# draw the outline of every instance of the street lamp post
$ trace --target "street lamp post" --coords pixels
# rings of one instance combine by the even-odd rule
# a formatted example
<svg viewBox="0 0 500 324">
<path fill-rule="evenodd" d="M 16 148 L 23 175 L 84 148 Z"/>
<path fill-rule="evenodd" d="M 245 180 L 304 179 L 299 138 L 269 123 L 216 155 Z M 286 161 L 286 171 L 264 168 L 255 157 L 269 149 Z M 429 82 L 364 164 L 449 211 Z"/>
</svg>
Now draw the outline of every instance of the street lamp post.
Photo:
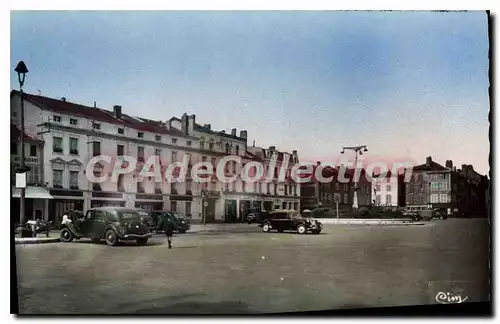
<svg viewBox="0 0 500 324">
<path fill-rule="evenodd" d="M 357 169 L 358 154 L 360 155 L 364 154 L 362 153 L 368 151 L 366 145 L 359 145 L 361 146 L 343 147 L 342 148 L 341 154 L 344 154 L 345 150 L 350 150 L 355 152 L 355 172 Z M 353 205 L 353 209 L 358 209 L 358 200 L 359 202 L 358 191 L 359 191 L 358 184 L 356 177 L 354 177 L 354 188 Z"/>
<path fill-rule="evenodd" d="M 25 80 L 26 73 L 29 72 L 24 62 L 20 61 L 15 68 L 15 72 L 17 72 L 20 89 L 21 101 L 21 109 L 20 114 L 21 132 L 20 141 L 21 151 L 20 162 L 20 166 L 18 170 L 19 173 L 24 173 L 24 177 L 26 178 L 26 173 L 29 169 L 25 164 L 25 159 L 24 136 L 24 100 L 23 87 Z M 20 196 L 20 224 L 23 225 L 25 221 L 25 190 L 26 184 L 25 182 L 21 189 Z"/>
</svg>

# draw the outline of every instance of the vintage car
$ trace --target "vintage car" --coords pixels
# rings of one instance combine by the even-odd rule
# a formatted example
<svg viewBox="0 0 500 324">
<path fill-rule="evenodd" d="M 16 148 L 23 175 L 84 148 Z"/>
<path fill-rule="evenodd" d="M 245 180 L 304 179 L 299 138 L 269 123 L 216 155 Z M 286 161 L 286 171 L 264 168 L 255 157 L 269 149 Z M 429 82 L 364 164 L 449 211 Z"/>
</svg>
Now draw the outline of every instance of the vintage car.
<svg viewBox="0 0 500 324">
<path fill-rule="evenodd" d="M 181 233 L 185 233 L 190 229 L 190 225 L 188 220 L 182 215 L 176 212 L 168 211 L 155 211 L 152 218 L 157 219 L 156 228 L 156 232 L 158 233 L 164 230 L 164 226 L 165 222 L 172 222 L 174 227 L 174 231 Z"/>
<path fill-rule="evenodd" d="M 260 226 L 262 227 L 263 232 L 269 232 L 272 230 L 276 230 L 281 233 L 287 230 L 297 231 L 297 233 L 301 234 L 305 234 L 308 232 L 315 234 L 319 234 L 322 229 L 322 224 L 318 221 L 312 218 L 303 218 L 299 212 L 292 210 L 275 210 L 269 214 L 269 218 L 263 221 Z"/>
<path fill-rule="evenodd" d="M 138 212 L 145 226 L 146 225 L 149 229 L 151 231 L 152 231 L 157 228 L 156 227 L 157 224 L 156 223 L 153 216 L 148 212 L 145 210 L 141 209 L 137 209 Z"/>
<path fill-rule="evenodd" d="M 146 245 L 151 235 L 148 228 L 144 225 L 140 215 L 137 210 L 123 207 L 101 207 L 90 209 L 86 212 L 85 218 L 76 220 L 61 226 L 61 231 L 60 236 L 62 242 L 70 242 L 74 239 L 89 238 L 95 243 L 99 242 L 104 239 L 107 245 L 114 246 L 120 241 L 126 241 L 135 240 L 138 245 Z"/>
</svg>

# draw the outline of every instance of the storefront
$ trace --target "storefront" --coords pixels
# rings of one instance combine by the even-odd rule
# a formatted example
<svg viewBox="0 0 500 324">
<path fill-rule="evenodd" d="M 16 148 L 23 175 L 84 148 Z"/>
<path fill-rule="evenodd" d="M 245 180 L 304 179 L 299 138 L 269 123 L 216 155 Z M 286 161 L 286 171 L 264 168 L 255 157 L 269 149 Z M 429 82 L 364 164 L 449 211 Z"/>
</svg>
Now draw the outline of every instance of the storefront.
<svg viewBox="0 0 500 324">
<path fill-rule="evenodd" d="M 144 210 L 148 212 L 159 211 L 160 211 L 164 210 L 164 206 L 161 195 L 136 194 L 135 204 L 135 208 L 139 208 Z"/>
<path fill-rule="evenodd" d="M 24 213 L 26 217 L 25 220 L 43 219 L 50 220 L 49 215 L 49 201 L 52 201 L 53 199 L 48 189 L 44 187 L 36 187 L 28 186 L 25 190 L 25 209 Z M 11 218 L 14 223 L 18 223 L 20 220 L 20 196 L 21 190 L 18 188 L 14 188 L 12 191 L 11 206 Z"/>
<path fill-rule="evenodd" d="M 54 199 L 49 202 L 49 220 L 59 224 L 62 220 L 62 217 L 70 211 L 78 210 L 84 212 L 84 200 L 83 191 L 79 190 L 52 189 L 51 188 L 50 193 Z"/>
</svg>

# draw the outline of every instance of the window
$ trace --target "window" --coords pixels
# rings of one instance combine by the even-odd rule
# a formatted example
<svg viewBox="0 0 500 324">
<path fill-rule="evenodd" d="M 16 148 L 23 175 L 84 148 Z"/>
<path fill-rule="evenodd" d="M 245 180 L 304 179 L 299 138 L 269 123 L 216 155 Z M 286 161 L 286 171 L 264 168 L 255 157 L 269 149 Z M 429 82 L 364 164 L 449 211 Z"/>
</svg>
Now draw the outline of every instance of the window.
<svg viewBox="0 0 500 324">
<path fill-rule="evenodd" d="M 239 147 L 240 146 L 236 145 L 235 150 L 235 154 L 238 155 L 239 155 Z"/>
<path fill-rule="evenodd" d="M 440 194 L 439 201 L 441 203 L 448 203 L 449 201 L 449 195 L 447 194 Z"/>
<path fill-rule="evenodd" d="M 17 155 L 18 153 L 18 144 L 17 142 L 15 143 L 11 143 L 11 154 L 13 155 Z"/>
<path fill-rule="evenodd" d="M 92 125 L 93 129 L 99 130 L 101 129 L 101 125 L 99 123 L 93 122 L 92 121 Z"/>
<path fill-rule="evenodd" d="M 431 198 L 431 203 L 439 203 L 439 194 L 431 194 L 430 200 Z"/>
<path fill-rule="evenodd" d="M 155 182 L 155 194 L 162 194 L 162 182 Z"/>
<path fill-rule="evenodd" d="M 380 184 L 378 184 L 375 186 L 375 190 L 378 192 L 381 191 L 381 187 Z"/>
<path fill-rule="evenodd" d="M 27 183 L 30 184 L 35 184 L 39 183 L 40 179 L 39 178 L 39 166 L 37 165 L 32 165 L 31 164 L 30 169 L 27 173 Z"/>
<path fill-rule="evenodd" d="M 275 182 L 274 187 L 274 194 L 277 195 L 277 185 Z"/>
<path fill-rule="evenodd" d="M 78 155 L 78 138 L 70 138 L 69 145 L 70 154 L 77 155 Z"/>
<path fill-rule="evenodd" d="M 161 136 L 160 135 L 156 135 L 155 138 L 156 141 L 161 141 Z"/>
<path fill-rule="evenodd" d="M 200 148 L 203 149 L 204 149 L 204 144 L 203 140 L 200 140 Z"/>
<path fill-rule="evenodd" d="M 348 203 L 348 195 L 346 192 L 344 195 L 344 203 Z"/>
<path fill-rule="evenodd" d="M 161 155 L 161 149 L 155 149 L 155 156 L 160 157 Z"/>
<path fill-rule="evenodd" d="M 140 193 L 145 193 L 145 190 L 143 185 L 142 182 L 137 182 L 137 192 Z"/>
<path fill-rule="evenodd" d="M 440 187 L 440 183 L 438 182 L 432 182 L 431 185 L 431 191 L 439 191 Z"/>
<path fill-rule="evenodd" d="M 177 160 L 177 153 L 176 151 L 172 151 L 172 158 L 171 162 L 176 162 Z"/>
<path fill-rule="evenodd" d="M 178 193 L 176 185 L 176 183 L 171 183 L 171 194 L 176 194 Z"/>
<path fill-rule="evenodd" d="M 77 171 L 70 171 L 69 176 L 70 174 L 70 189 L 78 189 L 79 187 L 79 172 Z"/>
<path fill-rule="evenodd" d="M 188 141 L 186 142 L 187 146 L 191 146 L 192 145 L 192 141 Z"/>
<path fill-rule="evenodd" d="M 270 183 L 268 183 L 266 184 L 267 190 L 267 194 L 270 194 Z"/>
<path fill-rule="evenodd" d="M 245 192 L 246 192 L 246 182 L 244 181 L 242 181 L 242 191 Z"/>
<path fill-rule="evenodd" d="M 226 143 L 225 146 L 225 153 L 229 154 L 230 150 L 230 148 L 229 143 Z"/>
<path fill-rule="evenodd" d="M 441 182 L 439 188 L 440 186 L 440 190 L 445 191 L 449 190 L 448 189 L 448 183 L 446 182 Z"/>
<path fill-rule="evenodd" d="M 216 162 L 216 158 L 214 157 L 212 157 L 211 162 L 213 167 L 216 168 L 217 166 Z"/>
<path fill-rule="evenodd" d="M 124 145 L 117 145 L 117 155 L 119 156 L 123 156 L 124 154 Z"/>
<path fill-rule="evenodd" d="M 125 190 L 123 183 L 124 178 L 124 174 L 119 174 L 117 182 L 117 190 L 120 192 L 124 192 Z"/>
<path fill-rule="evenodd" d="M 381 202 L 381 196 L 380 195 L 376 195 L 376 201 L 375 199 L 376 204 L 380 204 Z"/>
<path fill-rule="evenodd" d="M 124 128 L 118 128 L 117 130 L 118 134 L 122 134 L 123 136 L 124 132 Z"/>
<path fill-rule="evenodd" d="M 139 157 L 136 159 L 140 162 L 144 162 L 144 147 L 139 146 L 138 149 L 137 156 Z"/>
<path fill-rule="evenodd" d="M 61 116 L 54 115 L 53 117 L 53 121 L 56 122 L 61 122 Z"/>
<path fill-rule="evenodd" d="M 288 193 L 288 189 L 287 191 L 288 187 L 287 185 L 284 185 L 284 195 L 287 195 Z"/>
<path fill-rule="evenodd" d="M 30 156 L 32 157 L 36 157 L 37 155 L 37 146 L 32 144 L 30 146 Z"/>
<path fill-rule="evenodd" d="M 209 144 L 209 150 L 212 151 L 213 149 L 213 144 L 211 141 Z"/>
<path fill-rule="evenodd" d="M 138 138 L 143 138 L 144 137 L 144 133 L 142 132 L 138 132 L 137 136 L 138 134 Z"/>
<path fill-rule="evenodd" d="M 78 125 L 78 120 L 73 118 L 70 118 L 70 124 L 73 125 Z"/>
<path fill-rule="evenodd" d="M 101 143 L 96 141 L 95 141 L 92 142 L 93 148 L 93 156 L 97 156 L 101 154 Z"/>
<path fill-rule="evenodd" d="M 172 144 L 176 144 L 177 143 L 177 139 L 176 138 L 172 138 Z"/>
<path fill-rule="evenodd" d="M 392 195 L 386 195 L 386 204 L 392 204 Z"/>
<path fill-rule="evenodd" d="M 297 194 L 297 185 L 293 185 L 293 195 L 296 196 Z"/>
<path fill-rule="evenodd" d="M 191 180 L 187 180 L 185 183 L 186 187 L 186 193 L 187 195 L 191 195 L 192 193 L 192 182 Z"/>
<path fill-rule="evenodd" d="M 390 193 L 391 189 L 391 185 L 387 185 L 386 187 L 386 191 L 389 191 Z"/>
<path fill-rule="evenodd" d="M 53 137 L 53 152 L 60 153 L 62 153 L 63 152 L 62 143 L 63 140 L 62 137 Z"/>
<path fill-rule="evenodd" d="M 185 202 L 185 212 L 186 216 L 191 216 L 191 202 Z"/>
<path fill-rule="evenodd" d="M 62 180 L 63 170 L 53 170 L 53 187 L 56 188 L 62 188 Z"/>
<path fill-rule="evenodd" d="M 262 183 L 260 182 L 258 182 L 258 192 L 261 193 L 262 193 Z"/>
<path fill-rule="evenodd" d="M 176 212 L 177 210 L 177 205 L 176 201 L 172 201 L 171 204 L 171 206 L 170 211 L 172 212 Z"/>
</svg>

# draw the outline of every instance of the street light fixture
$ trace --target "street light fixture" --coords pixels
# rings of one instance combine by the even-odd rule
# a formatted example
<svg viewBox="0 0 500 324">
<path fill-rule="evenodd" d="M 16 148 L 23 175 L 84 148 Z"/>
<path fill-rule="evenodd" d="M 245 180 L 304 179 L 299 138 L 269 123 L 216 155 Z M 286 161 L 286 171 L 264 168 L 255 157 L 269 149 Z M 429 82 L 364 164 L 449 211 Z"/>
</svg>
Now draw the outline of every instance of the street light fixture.
<svg viewBox="0 0 500 324">
<path fill-rule="evenodd" d="M 368 151 L 366 145 L 359 145 L 361 146 L 343 147 L 342 148 L 341 154 L 344 154 L 345 150 L 350 150 L 355 152 L 355 172 L 357 168 L 358 154 L 361 155 L 363 154 L 363 151 L 366 152 Z M 359 196 L 358 190 L 359 192 L 358 184 L 355 177 L 354 187 L 353 208 L 354 209 L 358 209 L 358 203 L 359 199 L 358 194 Z"/>
<path fill-rule="evenodd" d="M 26 172 L 28 172 L 30 168 L 25 165 L 25 159 L 24 136 L 24 101 L 23 86 L 25 81 L 26 73 L 29 72 L 24 62 L 20 61 L 16 66 L 15 71 L 18 75 L 18 79 L 20 88 L 21 104 L 20 118 L 21 128 L 20 144 L 21 148 L 20 165 L 18 172 L 24 174 L 24 177 L 26 177 Z M 20 198 L 20 224 L 23 225 L 25 221 L 25 192 L 26 182 L 21 189 Z"/>
</svg>

